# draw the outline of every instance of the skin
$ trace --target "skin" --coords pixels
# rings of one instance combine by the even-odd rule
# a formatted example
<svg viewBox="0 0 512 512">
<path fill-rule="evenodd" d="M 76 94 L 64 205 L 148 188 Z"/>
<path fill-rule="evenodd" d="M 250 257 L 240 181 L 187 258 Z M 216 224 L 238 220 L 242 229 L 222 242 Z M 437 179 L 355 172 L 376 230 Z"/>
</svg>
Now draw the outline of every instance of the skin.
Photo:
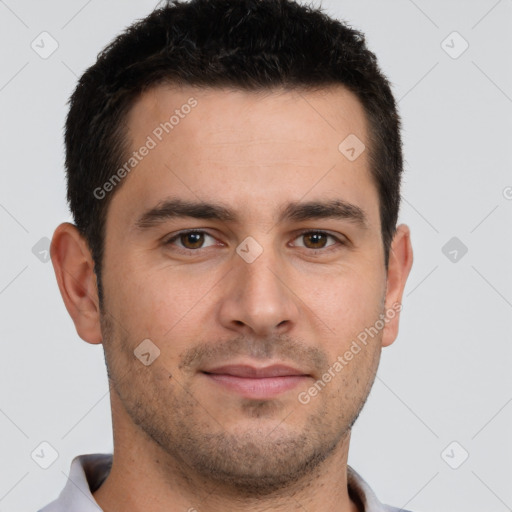
<svg viewBox="0 0 512 512">
<path fill-rule="evenodd" d="M 50 252 L 60 290 L 80 337 L 91 344 L 103 343 L 109 376 L 114 436 L 114 457 L 111 473 L 93 497 L 105 511 L 289 511 L 294 510 L 356 512 L 358 506 L 348 495 L 346 471 L 351 428 L 373 384 L 382 349 L 398 337 L 399 312 L 305 405 L 298 400 L 349 348 L 359 333 L 370 326 L 401 300 L 413 259 L 409 228 L 403 224 L 397 227 L 386 272 L 376 187 L 370 175 L 366 150 L 352 163 L 337 148 L 350 133 L 369 145 L 364 109 L 354 95 L 340 86 L 314 91 L 276 91 L 264 93 L 159 86 L 146 92 L 134 105 L 127 120 L 131 148 L 138 149 L 157 126 L 193 96 L 199 104 L 134 169 L 115 190 L 108 210 L 103 268 L 104 311 L 100 311 L 92 258 L 86 243 L 72 224 L 62 223 L 55 231 Z M 211 380 L 201 370 L 230 363 L 263 367 L 278 363 L 292 365 L 306 374 L 294 388 L 265 399 L 247 398 Z M 169 197 L 221 203 L 237 212 L 238 221 L 185 218 L 169 219 L 145 230 L 135 225 L 143 212 Z M 277 222 L 280 207 L 291 201 L 325 201 L 339 198 L 361 208 L 367 217 L 366 229 L 350 219 L 335 218 Z M 161 353 L 148 367 L 134 356 L 134 349 L 148 337 Z M 250 264 L 235 250 L 250 235 L 264 251 Z M 203 244 L 182 237 L 166 244 L 178 231 L 192 228 L 204 230 Z M 314 238 L 303 230 L 323 230 L 344 243 L 330 237 Z"/>
</svg>

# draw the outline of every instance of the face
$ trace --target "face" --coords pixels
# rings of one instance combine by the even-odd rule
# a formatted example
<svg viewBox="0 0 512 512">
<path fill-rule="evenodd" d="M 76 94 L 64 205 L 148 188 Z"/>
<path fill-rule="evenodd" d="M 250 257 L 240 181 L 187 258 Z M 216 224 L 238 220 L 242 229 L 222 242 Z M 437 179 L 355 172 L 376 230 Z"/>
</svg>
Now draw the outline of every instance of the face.
<svg viewBox="0 0 512 512">
<path fill-rule="evenodd" d="M 386 274 L 380 224 L 378 193 L 370 175 L 366 151 L 353 161 L 339 150 L 340 143 L 352 133 L 369 146 L 363 109 L 354 95 L 339 87 L 316 92 L 279 91 L 268 94 L 186 88 L 178 89 L 160 86 L 144 94 L 128 116 L 130 147 L 141 156 L 115 192 L 108 210 L 102 278 L 105 299 L 102 320 L 103 345 L 116 402 L 133 425 L 172 460 L 181 461 L 206 477 L 262 493 L 298 479 L 331 455 L 346 437 L 366 399 L 375 376 L 387 321 Z"/>
</svg>

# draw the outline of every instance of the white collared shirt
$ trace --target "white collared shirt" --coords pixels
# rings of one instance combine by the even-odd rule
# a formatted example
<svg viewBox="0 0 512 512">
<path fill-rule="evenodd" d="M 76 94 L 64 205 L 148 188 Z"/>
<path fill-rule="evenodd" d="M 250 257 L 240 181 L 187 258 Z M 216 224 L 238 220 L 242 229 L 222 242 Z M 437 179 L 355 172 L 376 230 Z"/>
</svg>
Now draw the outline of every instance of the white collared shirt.
<svg viewBox="0 0 512 512">
<path fill-rule="evenodd" d="M 37 512 L 102 512 L 102 510 L 94 499 L 93 494 L 101 485 L 108 475 L 112 464 L 112 454 L 83 454 L 75 457 L 72 461 L 67 483 L 57 498 Z M 353 499 L 360 501 L 362 508 L 362 512 L 409 512 L 407 511 L 382 504 L 369 486 L 357 472 L 347 465 L 347 476 L 349 493 Z"/>
</svg>

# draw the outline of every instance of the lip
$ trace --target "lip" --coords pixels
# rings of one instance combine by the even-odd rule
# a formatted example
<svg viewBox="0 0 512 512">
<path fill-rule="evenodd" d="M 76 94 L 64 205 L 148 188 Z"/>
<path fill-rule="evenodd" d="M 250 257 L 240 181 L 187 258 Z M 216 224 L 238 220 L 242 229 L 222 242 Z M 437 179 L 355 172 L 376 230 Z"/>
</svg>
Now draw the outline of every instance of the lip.
<svg viewBox="0 0 512 512">
<path fill-rule="evenodd" d="M 291 390 L 312 377 L 303 371 L 286 365 L 277 364 L 264 367 L 256 367 L 248 365 L 226 365 L 202 371 L 202 373 L 213 383 L 220 386 L 229 391 L 234 392 L 246 398 L 255 399 L 269 399 Z"/>
<path fill-rule="evenodd" d="M 238 364 L 239 365 L 232 364 L 213 368 L 207 370 L 203 370 L 205 373 L 214 374 L 230 375 L 236 377 L 251 378 L 255 379 L 288 376 L 302 376 L 307 375 L 304 371 L 285 365 L 279 364 L 263 367 L 256 367 L 248 365 Z"/>
</svg>

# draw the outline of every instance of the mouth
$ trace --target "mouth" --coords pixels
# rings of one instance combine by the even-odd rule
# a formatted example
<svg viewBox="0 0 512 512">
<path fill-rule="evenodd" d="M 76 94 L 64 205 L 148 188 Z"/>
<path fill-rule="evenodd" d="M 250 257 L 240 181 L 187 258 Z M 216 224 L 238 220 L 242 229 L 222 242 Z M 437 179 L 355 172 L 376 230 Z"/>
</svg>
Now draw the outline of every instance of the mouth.
<svg viewBox="0 0 512 512">
<path fill-rule="evenodd" d="M 269 399 L 291 390 L 310 379 L 311 375 L 301 370 L 289 366 L 277 364 L 265 367 L 256 367 L 248 365 L 227 365 L 201 371 L 201 373 L 207 377 L 212 384 L 217 385 L 230 392 L 236 393 L 246 398 L 255 399 Z"/>
</svg>

